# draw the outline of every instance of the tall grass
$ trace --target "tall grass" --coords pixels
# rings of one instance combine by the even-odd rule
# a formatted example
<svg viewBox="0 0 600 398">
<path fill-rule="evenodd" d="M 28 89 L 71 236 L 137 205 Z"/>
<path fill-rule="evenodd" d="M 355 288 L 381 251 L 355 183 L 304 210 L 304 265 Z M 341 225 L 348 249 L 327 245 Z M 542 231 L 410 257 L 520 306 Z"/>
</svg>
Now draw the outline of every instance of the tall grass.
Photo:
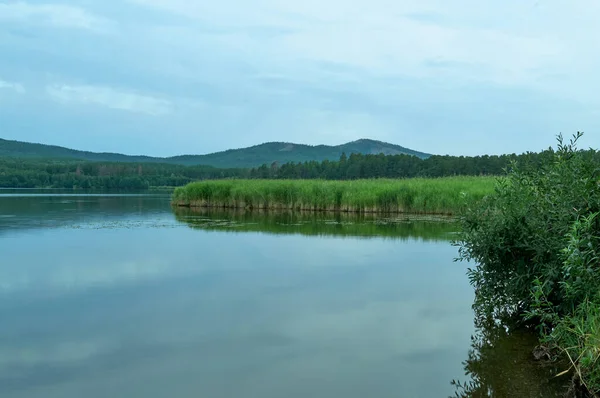
<svg viewBox="0 0 600 398">
<path fill-rule="evenodd" d="M 328 210 L 356 212 L 395 212 L 441 214 L 454 214 L 470 202 L 480 200 L 486 195 L 493 192 L 495 179 L 490 177 L 448 177 L 432 179 L 419 178 L 398 180 L 384 179 L 341 181 L 311 180 L 216 180 L 191 183 L 184 187 L 177 188 L 173 194 L 173 204 L 178 206 L 258 209 L 278 209 L 324 211 Z"/>
</svg>

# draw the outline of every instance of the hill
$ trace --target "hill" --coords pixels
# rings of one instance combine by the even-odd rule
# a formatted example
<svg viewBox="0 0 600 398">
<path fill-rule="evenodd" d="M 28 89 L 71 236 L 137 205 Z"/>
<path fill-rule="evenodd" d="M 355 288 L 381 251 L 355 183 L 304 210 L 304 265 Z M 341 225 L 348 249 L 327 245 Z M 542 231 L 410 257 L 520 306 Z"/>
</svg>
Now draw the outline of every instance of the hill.
<svg viewBox="0 0 600 398">
<path fill-rule="evenodd" d="M 0 139 L 0 157 L 13 157 L 26 158 L 49 159 L 74 160 L 117 162 L 157 162 L 160 158 L 144 156 L 134 156 L 112 153 L 100 153 L 76 150 L 58 146 L 9 140 Z"/>
<path fill-rule="evenodd" d="M 319 145 L 315 146 L 281 142 L 270 142 L 246 148 L 234 149 L 203 155 L 184 155 L 164 158 L 144 156 L 133 156 L 115 153 L 100 153 L 76 150 L 57 146 L 0 139 L 0 157 L 36 158 L 41 159 L 69 159 L 89 161 L 164 163 L 182 165 L 205 165 L 222 168 L 247 168 L 259 166 L 263 164 L 313 161 L 338 160 L 342 153 L 375 154 L 383 153 L 387 155 L 400 154 L 407 154 L 416 156 L 424 159 L 430 156 L 429 154 L 412 150 L 404 147 L 375 140 L 363 139 L 336 146 Z"/>
</svg>

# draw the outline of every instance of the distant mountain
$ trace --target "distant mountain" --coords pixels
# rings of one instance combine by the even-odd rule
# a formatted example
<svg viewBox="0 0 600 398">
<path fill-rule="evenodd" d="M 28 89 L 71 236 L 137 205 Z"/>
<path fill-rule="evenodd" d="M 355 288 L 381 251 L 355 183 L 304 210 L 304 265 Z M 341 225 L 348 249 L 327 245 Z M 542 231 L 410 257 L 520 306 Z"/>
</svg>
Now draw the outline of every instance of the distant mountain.
<svg viewBox="0 0 600 398">
<path fill-rule="evenodd" d="M 75 150 L 58 146 L 9 140 L 0 139 L 0 157 L 40 158 L 49 159 L 63 159 L 67 160 L 72 159 L 91 161 L 138 162 L 157 162 L 160 158 L 144 156 L 134 156 L 112 153 L 100 153 Z M 166 160 L 162 159 L 163 163 Z"/>
<path fill-rule="evenodd" d="M 164 163 L 186 165 L 207 165 L 222 168 L 247 168 L 259 166 L 263 164 L 312 161 L 338 160 L 342 153 L 375 154 L 382 153 L 386 155 L 401 154 L 413 155 L 422 158 L 428 158 L 430 154 L 416 151 L 400 146 L 370 139 L 363 139 L 336 146 L 319 145 L 315 146 L 281 142 L 270 142 L 246 148 L 234 149 L 203 155 L 184 155 L 164 158 L 144 156 L 135 156 L 113 153 L 100 153 L 75 150 L 57 146 L 0 139 L 0 157 L 40 158 L 51 159 L 74 159 L 88 161 L 130 162 L 143 162 Z"/>
</svg>

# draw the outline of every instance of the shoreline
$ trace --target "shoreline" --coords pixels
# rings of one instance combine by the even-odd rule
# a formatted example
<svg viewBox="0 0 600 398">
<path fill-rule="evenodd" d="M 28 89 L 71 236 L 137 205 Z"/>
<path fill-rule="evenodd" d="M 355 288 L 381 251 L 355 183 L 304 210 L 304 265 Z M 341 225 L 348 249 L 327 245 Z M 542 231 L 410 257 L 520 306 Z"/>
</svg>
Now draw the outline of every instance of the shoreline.
<svg viewBox="0 0 600 398">
<path fill-rule="evenodd" d="M 283 204 L 269 204 L 247 205 L 244 203 L 212 203 L 204 201 L 179 201 L 175 200 L 170 203 L 172 207 L 196 209 L 200 208 L 205 209 L 249 210 L 248 211 L 256 210 L 261 211 L 293 211 L 323 213 L 343 213 L 366 214 L 394 214 L 417 215 L 431 215 L 452 217 L 456 216 L 457 211 L 446 210 L 434 211 L 423 211 L 400 209 L 383 209 L 376 207 L 365 207 L 363 208 L 351 206 L 344 206 L 340 207 L 332 206 L 325 207 L 317 206 L 307 206 L 301 205 L 291 206 Z"/>
</svg>

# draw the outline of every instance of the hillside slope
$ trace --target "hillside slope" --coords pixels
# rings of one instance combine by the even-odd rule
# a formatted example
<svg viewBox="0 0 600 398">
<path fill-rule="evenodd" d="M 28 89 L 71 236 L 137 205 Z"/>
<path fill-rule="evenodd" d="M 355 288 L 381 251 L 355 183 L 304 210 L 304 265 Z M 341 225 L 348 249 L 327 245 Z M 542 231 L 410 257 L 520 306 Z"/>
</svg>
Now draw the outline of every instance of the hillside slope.
<svg viewBox="0 0 600 398">
<path fill-rule="evenodd" d="M 352 153 L 371 154 L 407 154 L 426 159 L 431 155 L 392 144 L 373 140 L 363 139 L 336 146 L 318 145 L 314 146 L 281 142 L 270 142 L 246 148 L 235 149 L 204 155 L 184 155 L 166 158 L 143 156 L 133 156 L 114 153 L 100 153 L 75 150 L 57 146 L 22 142 L 0 139 L 0 157 L 75 159 L 90 161 L 130 162 L 154 162 L 185 165 L 208 165 L 221 168 L 256 167 L 263 164 L 312 161 L 337 160 L 345 152 L 348 156 Z"/>
<path fill-rule="evenodd" d="M 0 139 L 0 157 L 40 158 L 51 159 L 74 159 L 91 161 L 128 162 L 150 162 L 165 161 L 165 159 L 143 156 L 134 156 L 112 153 L 100 153 L 75 150 L 58 146 L 9 140 Z"/>
</svg>

